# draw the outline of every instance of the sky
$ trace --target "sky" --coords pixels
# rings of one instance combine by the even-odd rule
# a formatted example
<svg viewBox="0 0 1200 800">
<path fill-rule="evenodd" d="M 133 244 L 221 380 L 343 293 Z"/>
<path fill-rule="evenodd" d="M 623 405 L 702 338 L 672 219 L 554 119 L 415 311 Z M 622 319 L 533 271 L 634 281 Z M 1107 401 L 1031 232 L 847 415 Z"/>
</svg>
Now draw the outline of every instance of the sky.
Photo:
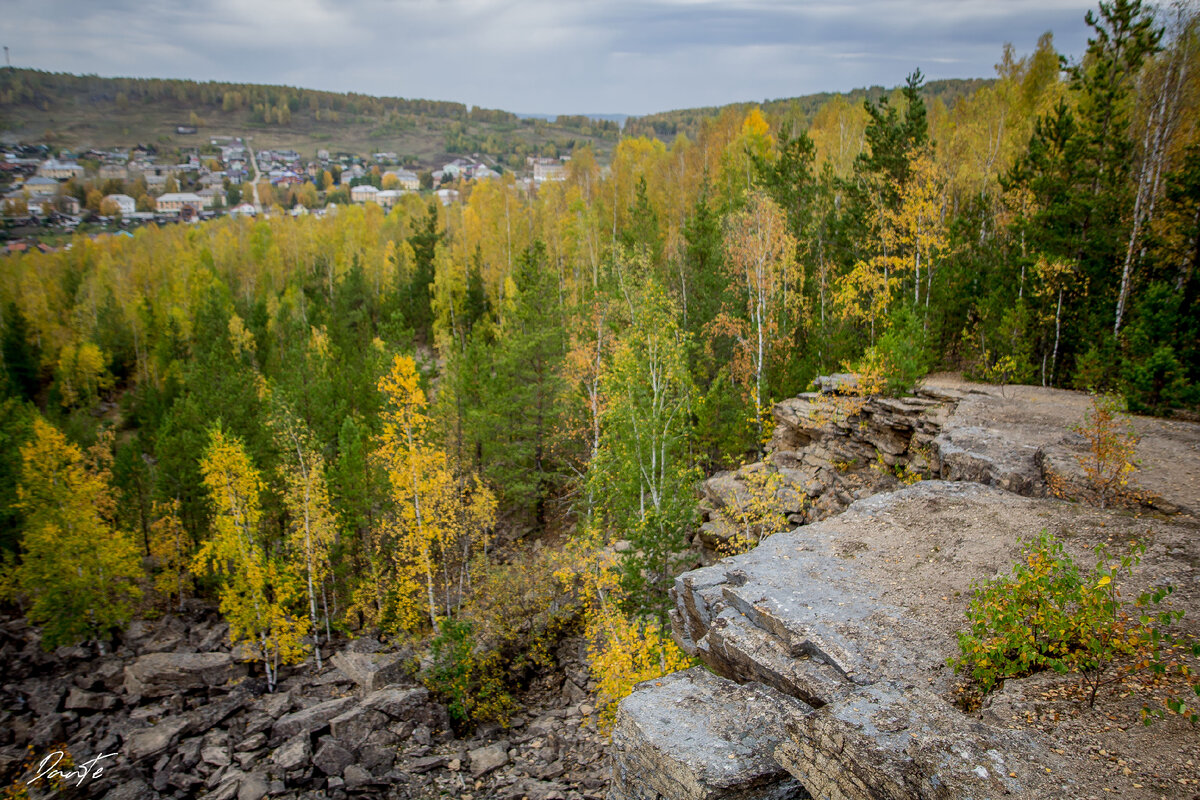
<svg viewBox="0 0 1200 800">
<path fill-rule="evenodd" d="M 1086 46 L 1085 12 L 1096 4 L 1071 0 L 677 0 L 148 0 L 0 0 L 1 36 L 15 66 L 62 72 L 275 84 L 377 95 L 448 100 L 523 113 L 601 113 L 644 114 L 673 109 L 780 98 L 873 85 L 896 86 L 917 66 L 929 78 L 990 77 L 1007 41 L 1021 54 L 1033 51 L 1039 34 L 1052 29 L 1058 51 L 1077 58 Z"/>
</svg>

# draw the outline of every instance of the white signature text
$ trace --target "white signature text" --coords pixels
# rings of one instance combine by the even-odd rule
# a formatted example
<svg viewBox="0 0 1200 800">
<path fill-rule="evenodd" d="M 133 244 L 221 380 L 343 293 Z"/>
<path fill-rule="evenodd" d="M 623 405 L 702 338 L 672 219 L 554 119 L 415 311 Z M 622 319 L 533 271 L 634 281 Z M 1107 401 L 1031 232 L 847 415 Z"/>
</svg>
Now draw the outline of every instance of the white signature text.
<svg viewBox="0 0 1200 800">
<path fill-rule="evenodd" d="M 65 756 L 65 751 L 56 751 L 47 755 L 38 766 L 38 772 L 31 783 L 43 777 L 49 780 L 60 779 L 66 781 L 76 780 L 75 786 L 80 786 L 90 778 L 98 778 L 104 773 L 104 767 L 100 764 L 104 759 L 113 758 L 118 753 L 101 754 L 71 768 L 61 770 L 57 768 Z"/>
</svg>

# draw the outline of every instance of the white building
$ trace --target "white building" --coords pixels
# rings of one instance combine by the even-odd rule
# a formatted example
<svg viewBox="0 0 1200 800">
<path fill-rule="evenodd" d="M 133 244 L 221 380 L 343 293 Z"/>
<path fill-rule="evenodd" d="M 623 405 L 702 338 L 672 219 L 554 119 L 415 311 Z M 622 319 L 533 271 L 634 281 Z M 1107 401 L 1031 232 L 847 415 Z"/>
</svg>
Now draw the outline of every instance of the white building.
<svg viewBox="0 0 1200 800">
<path fill-rule="evenodd" d="M 420 182 L 417 174 L 408 170 L 390 170 L 384 173 L 385 178 L 389 175 L 395 176 L 399 183 L 399 188 L 414 191 L 420 189 Z"/>
<path fill-rule="evenodd" d="M 198 213 L 204 206 L 204 199 L 193 193 L 181 193 L 177 192 L 163 194 L 156 199 L 156 209 L 158 213 L 175 214 L 181 213 L 184 208 L 189 208 Z"/>
<path fill-rule="evenodd" d="M 77 163 L 72 161 L 61 161 L 51 158 L 44 161 L 37 172 L 40 176 L 57 180 L 63 180 L 84 175 L 84 168 Z"/>
<path fill-rule="evenodd" d="M 128 217 L 136 211 L 136 201 L 133 197 L 123 194 L 115 194 L 104 197 L 105 201 L 113 201 L 118 207 L 123 217 Z"/>
<path fill-rule="evenodd" d="M 351 192 L 351 200 L 356 203 L 360 203 L 377 200 L 380 190 L 369 184 L 365 184 L 352 187 Z"/>
</svg>

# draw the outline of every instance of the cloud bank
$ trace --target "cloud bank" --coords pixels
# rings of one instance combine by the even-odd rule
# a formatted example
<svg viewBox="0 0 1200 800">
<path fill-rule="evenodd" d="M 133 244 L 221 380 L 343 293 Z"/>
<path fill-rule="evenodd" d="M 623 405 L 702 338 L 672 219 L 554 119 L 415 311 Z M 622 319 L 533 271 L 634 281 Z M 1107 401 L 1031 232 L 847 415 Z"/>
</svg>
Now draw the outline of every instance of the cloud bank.
<svg viewBox="0 0 1200 800">
<path fill-rule="evenodd" d="M 1040 33 L 1053 30 L 1058 50 L 1077 57 L 1087 44 L 1083 15 L 1094 3 L 1059 0 L 862 0 L 858 2 L 787 2 L 783 0 L 389 0 L 155 0 L 4 0 L 7 40 L 14 66 L 109 76 L 162 77 L 281 84 L 339 91 L 451 100 L 521 112 L 641 114 L 664 110 L 899 83 L 917 66 L 930 78 L 992 76 L 1005 42 L 1012 42 L 1019 53 L 1031 52 Z"/>
</svg>

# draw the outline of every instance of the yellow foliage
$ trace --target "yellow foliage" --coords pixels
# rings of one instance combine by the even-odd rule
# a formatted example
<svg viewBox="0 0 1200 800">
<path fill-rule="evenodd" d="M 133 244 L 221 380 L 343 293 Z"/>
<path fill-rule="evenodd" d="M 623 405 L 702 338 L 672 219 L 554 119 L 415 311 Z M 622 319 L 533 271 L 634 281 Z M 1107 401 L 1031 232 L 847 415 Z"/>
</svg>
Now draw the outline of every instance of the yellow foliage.
<svg viewBox="0 0 1200 800">
<path fill-rule="evenodd" d="M 153 588 L 169 602 L 172 597 L 178 598 L 181 608 L 184 595 L 192 589 L 190 543 L 179 516 L 181 503 L 177 499 L 167 503 L 154 503 L 153 513 L 156 518 L 149 529 L 149 544 L 150 556 L 157 568 Z"/>
<path fill-rule="evenodd" d="M 73 643 L 90 636 L 103 635 L 130 619 L 133 602 L 142 594 L 135 582 L 141 576 L 137 549 L 130 534 L 115 528 L 105 514 L 113 509 L 106 460 L 93 452 L 90 459 L 53 426 L 39 418 L 34 421 L 32 439 L 21 448 L 22 473 L 17 492 L 18 506 L 27 514 L 22 559 L 18 574 L 22 591 L 33 600 L 27 615 L 32 622 L 43 625 L 43 642 L 48 646 Z"/>
<path fill-rule="evenodd" d="M 64 346 L 60 352 L 56 372 L 57 384 L 60 391 L 62 406 L 68 407 L 97 400 L 100 393 L 112 388 L 113 379 L 107 368 L 109 358 L 96 344 L 87 341 L 77 344 L 72 343 Z"/>
<path fill-rule="evenodd" d="M 238 439 L 226 436 L 220 428 L 214 428 L 210 435 L 210 445 L 201 463 L 201 472 L 215 508 L 212 538 L 204 543 L 194 560 L 194 570 L 221 575 L 225 580 L 220 592 L 220 609 L 230 627 L 230 639 L 234 643 L 245 641 L 252 645 L 251 657 L 264 663 L 269 685 L 274 686 L 278 665 L 298 662 L 303 656 L 302 638 L 308 631 L 308 619 L 292 613 L 302 597 L 300 582 L 288 569 L 269 556 L 259 539 L 261 479 Z"/>
<path fill-rule="evenodd" d="M 749 551 L 763 539 L 786 528 L 788 519 L 779 510 L 778 492 L 782 487 L 782 476 L 776 471 L 766 468 L 758 468 L 740 475 L 743 491 L 734 493 L 728 503 L 717 512 L 737 532 L 721 550 L 723 555 L 734 555 Z"/>
<path fill-rule="evenodd" d="M 230 316 L 228 324 L 230 339 L 234 354 L 239 356 L 245 353 L 253 355 L 256 348 L 256 344 L 253 335 L 246 327 L 241 317 L 235 313 Z"/>
<path fill-rule="evenodd" d="M 688 668 L 693 662 L 679 647 L 657 619 L 631 615 L 620 607 L 627 599 L 622 588 L 616 554 L 599 549 L 585 536 L 573 544 L 570 550 L 573 566 L 559 572 L 560 580 L 576 580 L 583 606 L 591 672 L 598 684 L 599 724 L 604 731 L 610 729 L 615 717 L 618 705 L 638 683 Z"/>
<path fill-rule="evenodd" d="M 387 476 L 392 510 L 370 534 L 371 577 L 357 591 L 356 608 L 371 622 L 396 630 L 415 631 L 427 618 L 433 627 L 439 615 L 451 616 L 461 602 L 464 587 L 469 585 L 470 567 L 474 555 L 485 550 L 490 529 L 494 526 L 497 502 L 493 494 L 474 476 L 456 477 L 446 454 L 432 443 L 432 422 L 427 413 L 428 404 L 412 357 L 396 355 L 389 372 L 377 383 L 386 400 L 375 457 Z"/>
</svg>

